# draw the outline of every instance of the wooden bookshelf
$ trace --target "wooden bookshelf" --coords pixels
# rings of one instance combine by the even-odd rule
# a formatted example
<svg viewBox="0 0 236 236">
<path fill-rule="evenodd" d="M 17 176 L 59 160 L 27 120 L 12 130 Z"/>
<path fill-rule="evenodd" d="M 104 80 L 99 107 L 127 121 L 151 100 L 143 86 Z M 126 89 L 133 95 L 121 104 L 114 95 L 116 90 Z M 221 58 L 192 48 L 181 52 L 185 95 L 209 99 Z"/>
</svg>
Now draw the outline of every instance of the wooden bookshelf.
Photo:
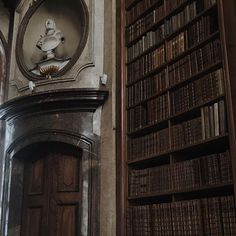
<svg viewBox="0 0 236 236">
<path fill-rule="evenodd" d="M 121 158 L 121 213 L 121 226 L 120 235 L 132 236 L 141 235 L 236 235 L 235 180 L 236 175 L 233 155 L 236 151 L 235 138 L 235 127 L 232 123 L 233 117 L 232 99 L 230 85 L 228 55 L 224 46 L 226 42 L 226 32 L 224 25 L 225 14 L 226 10 L 222 8 L 222 0 L 121 0 L 121 52 L 121 91 L 123 91 L 121 128 L 123 128 L 120 138 L 123 140 L 121 144 L 122 153 Z"/>
</svg>

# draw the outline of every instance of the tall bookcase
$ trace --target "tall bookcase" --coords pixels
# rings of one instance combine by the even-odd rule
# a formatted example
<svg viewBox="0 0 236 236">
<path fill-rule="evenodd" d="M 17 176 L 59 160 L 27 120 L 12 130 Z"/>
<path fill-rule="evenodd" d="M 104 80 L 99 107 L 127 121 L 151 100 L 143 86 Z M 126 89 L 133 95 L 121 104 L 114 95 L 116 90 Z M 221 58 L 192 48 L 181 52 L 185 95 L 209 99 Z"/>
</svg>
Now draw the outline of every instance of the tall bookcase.
<svg viewBox="0 0 236 236">
<path fill-rule="evenodd" d="M 123 79 L 121 83 L 122 95 L 122 128 L 121 178 L 121 212 L 120 216 L 123 220 L 121 234 L 129 236 L 170 235 L 236 235 L 236 215 L 234 194 L 235 188 L 233 165 L 234 161 L 235 145 L 234 141 L 235 131 L 232 119 L 232 101 L 227 54 L 225 44 L 226 36 L 223 19 L 222 0 L 121 0 L 121 36 L 123 41 L 121 52 Z"/>
</svg>

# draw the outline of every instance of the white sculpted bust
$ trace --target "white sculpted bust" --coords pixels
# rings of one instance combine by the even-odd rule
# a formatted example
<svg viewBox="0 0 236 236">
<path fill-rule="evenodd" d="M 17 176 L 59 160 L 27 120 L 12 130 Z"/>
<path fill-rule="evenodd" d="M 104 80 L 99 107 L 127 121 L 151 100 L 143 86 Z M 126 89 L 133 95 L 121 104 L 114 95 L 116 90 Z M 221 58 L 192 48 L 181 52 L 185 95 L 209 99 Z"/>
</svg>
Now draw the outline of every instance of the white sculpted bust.
<svg viewBox="0 0 236 236">
<path fill-rule="evenodd" d="M 49 19 L 46 21 L 45 28 L 46 26 L 45 35 L 40 38 L 37 43 L 37 46 L 39 49 L 47 54 L 47 59 L 56 57 L 55 56 L 55 50 L 59 45 L 60 43 L 64 43 L 65 39 L 64 35 L 62 34 L 61 30 L 57 29 L 54 20 L 50 19 Z"/>
<path fill-rule="evenodd" d="M 45 28 L 46 26 L 45 33 L 42 37 L 42 34 L 36 45 L 42 52 L 46 54 L 46 58 L 44 58 L 36 64 L 36 67 L 30 70 L 32 72 L 37 75 L 41 75 L 46 77 L 44 78 L 51 78 L 52 75 L 58 72 L 64 67 L 66 66 L 70 59 L 70 58 L 65 59 L 61 58 L 57 58 L 55 51 L 56 49 L 60 44 L 65 42 L 65 38 L 61 30 L 57 29 L 56 25 L 54 20 L 50 19 L 47 19 L 46 21 Z"/>
</svg>

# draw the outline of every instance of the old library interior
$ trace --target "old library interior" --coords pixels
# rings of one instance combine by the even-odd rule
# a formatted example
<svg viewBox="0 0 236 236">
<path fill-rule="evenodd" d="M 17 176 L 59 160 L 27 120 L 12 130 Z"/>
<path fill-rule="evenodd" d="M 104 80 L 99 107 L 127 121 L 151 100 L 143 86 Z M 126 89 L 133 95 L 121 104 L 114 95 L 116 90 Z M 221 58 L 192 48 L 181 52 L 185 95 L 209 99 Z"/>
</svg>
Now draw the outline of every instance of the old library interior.
<svg viewBox="0 0 236 236">
<path fill-rule="evenodd" d="M 0 236 L 236 236 L 236 53 L 236 0 L 0 0 Z"/>
</svg>

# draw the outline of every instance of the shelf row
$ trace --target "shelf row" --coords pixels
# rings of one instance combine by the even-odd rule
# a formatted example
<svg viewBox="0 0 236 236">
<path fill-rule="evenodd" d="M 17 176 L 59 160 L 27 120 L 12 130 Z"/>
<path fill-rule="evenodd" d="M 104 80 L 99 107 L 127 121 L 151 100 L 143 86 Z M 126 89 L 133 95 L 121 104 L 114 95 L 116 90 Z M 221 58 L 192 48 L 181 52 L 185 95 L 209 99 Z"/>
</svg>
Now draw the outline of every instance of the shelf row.
<svg viewBox="0 0 236 236">
<path fill-rule="evenodd" d="M 174 58 L 166 62 L 165 59 L 165 46 L 163 45 L 144 56 L 140 58 L 134 62 L 127 65 L 127 86 L 131 86 L 136 83 L 140 81 L 155 75 L 162 71 L 162 70 L 174 67 L 183 60 L 188 61 L 189 59 L 189 68 L 185 69 L 189 71 L 190 76 L 200 72 L 211 65 L 217 62 L 221 61 L 222 56 L 221 53 L 221 49 L 219 37 L 219 32 L 215 32 L 200 43 L 192 47 L 185 50 L 179 54 Z M 169 82 L 172 83 L 172 81 Z"/>
<path fill-rule="evenodd" d="M 129 206 L 127 209 L 127 236 L 136 235 L 171 235 L 175 236 L 184 235 L 225 235 L 234 236 L 236 233 L 236 215 L 234 197 L 231 195 L 227 195 L 220 197 L 196 199 L 184 201 L 180 201 L 171 203 L 154 204 L 134 206 Z"/>
<path fill-rule="evenodd" d="M 170 125 L 172 126 L 163 127 L 159 130 L 154 129 L 154 127 L 151 128 L 148 133 L 139 133 L 143 136 L 135 135 L 129 135 L 128 143 L 129 155 L 129 160 L 136 158 L 146 157 L 173 150 L 177 149 L 177 150 L 189 145 L 205 141 L 215 137 L 220 137 L 226 134 L 228 129 L 227 124 L 227 119 L 225 111 L 225 105 L 224 100 L 219 100 L 221 101 L 216 102 L 211 105 L 203 107 L 192 117 L 187 119 L 181 119 L 175 124 Z"/>
<path fill-rule="evenodd" d="M 181 86 L 169 88 L 165 75 L 165 71 L 160 72 L 156 75 L 127 88 L 127 110 L 131 110 L 137 107 L 141 106 L 145 106 L 158 100 L 158 98 L 165 97 L 169 90 L 170 98 L 170 104 L 166 105 L 170 106 L 171 110 L 170 114 L 173 115 L 186 111 L 198 105 L 204 104 L 204 102 L 224 94 L 224 77 L 222 69 L 218 69 L 196 79 L 190 80 Z M 177 79 L 175 75 L 173 79 Z"/>
<path fill-rule="evenodd" d="M 216 153 L 180 162 L 177 162 L 159 166 L 154 166 L 147 168 L 137 169 L 129 168 L 128 185 L 129 193 L 129 197 L 142 196 L 155 194 L 168 193 L 173 193 L 187 191 L 191 191 L 201 189 L 208 187 L 226 185 L 233 183 L 231 159 L 228 151 L 224 152 Z"/>
<path fill-rule="evenodd" d="M 147 15 L 147 16 L 137 21 L 133 24 L 126 28 L 125 35 L 126 47 L 130 47 L 145 39 L 145 37 L 147 42 L 147 36 L 150 34 L 159 34 L 158 41 L 155 42 L 157 43 L 163 40 L 168 40 L 179 32 L 187 28 L 193 24 L 196 24 L 196 21 L 200 21 L 202 17 L 203 18 L 208 15 L 211 19 L 210 21 L 214 20 L 217 16 L 216 11 L 216 4 L 211 5 L 203 10 L 197 10 L 198 1 L 191 2 L 191 0 L 188 5 L 181 11 L 176 13 L 176 14 L 169 18 L 162 18 L 158 21 L 159 18 L 156 16 L 156 12 L 155 10 Z M 206 23 L 209 24 L 211 23 Z"/>
<path fill-rule="evenodd" d="M 203 38 L 210 34 L 212 32 L 217 30 L 218 26 L 215 22 L 217 22 L 217 18 L 216 5 L 214 5 L 202 12 L 195 16 L 195 15 L 190 19 L 186 19 L 182 24 L 182 17 L 181 21 L 174 17 L 167 21 L 159 25 L 155 25 L 151 28 L 149 23 L 147 27 L 143 26 L 137 26 L 137 29 L 133 28 L 126 30 L 127 52 L 127 62 L 131 62 L 137 59 L 141 56 L 148 53 L 148 51 L 152 50 L 158 47 L 162 43 L 166 41 L 170 41 L 173 37 L 182 32 L 186 32 L 186 38 L 189 38 L 190 44 L 191 47 L 191 41 L 196 40 L 200 41 L 200 37 Z"/>
<path fill-rule="evenodd" d="M 224 101 L 224 94 L 217 94 L 217 96 L 207 97 L 203 101 L 202 97 L 198 100 L 187 93 L 190 91 L 188 86 L 182 95 L 180 96 L 177 91 L 177 96 L 175 93 L 171 94 L 171 99 L 170 101 L 174 104 L 179 102 L 179 106 L 171 106 L 169 110 L 169 96 L 165 94 L 152 100 L 151 100 L 144 105 L 137 106 L 133 109 L 129 109 L 127 113 L 128 131 L 128 136 L 137 136 L 142 133 L 148 133 L 149 129 L 156 130 L 160 129 L 163 127 L 168 126 L 168 121 L 171 121 L 172 124 L 178 124 L 180 119 L 185 120 L 196 116 L 201 117 L 204 122 L 209 116 L 212 121 L 212 116 L 215 119 L 219 117 L 220 122 L 225 122 L 225 111 L 226 109 Z"/>
</svg>

